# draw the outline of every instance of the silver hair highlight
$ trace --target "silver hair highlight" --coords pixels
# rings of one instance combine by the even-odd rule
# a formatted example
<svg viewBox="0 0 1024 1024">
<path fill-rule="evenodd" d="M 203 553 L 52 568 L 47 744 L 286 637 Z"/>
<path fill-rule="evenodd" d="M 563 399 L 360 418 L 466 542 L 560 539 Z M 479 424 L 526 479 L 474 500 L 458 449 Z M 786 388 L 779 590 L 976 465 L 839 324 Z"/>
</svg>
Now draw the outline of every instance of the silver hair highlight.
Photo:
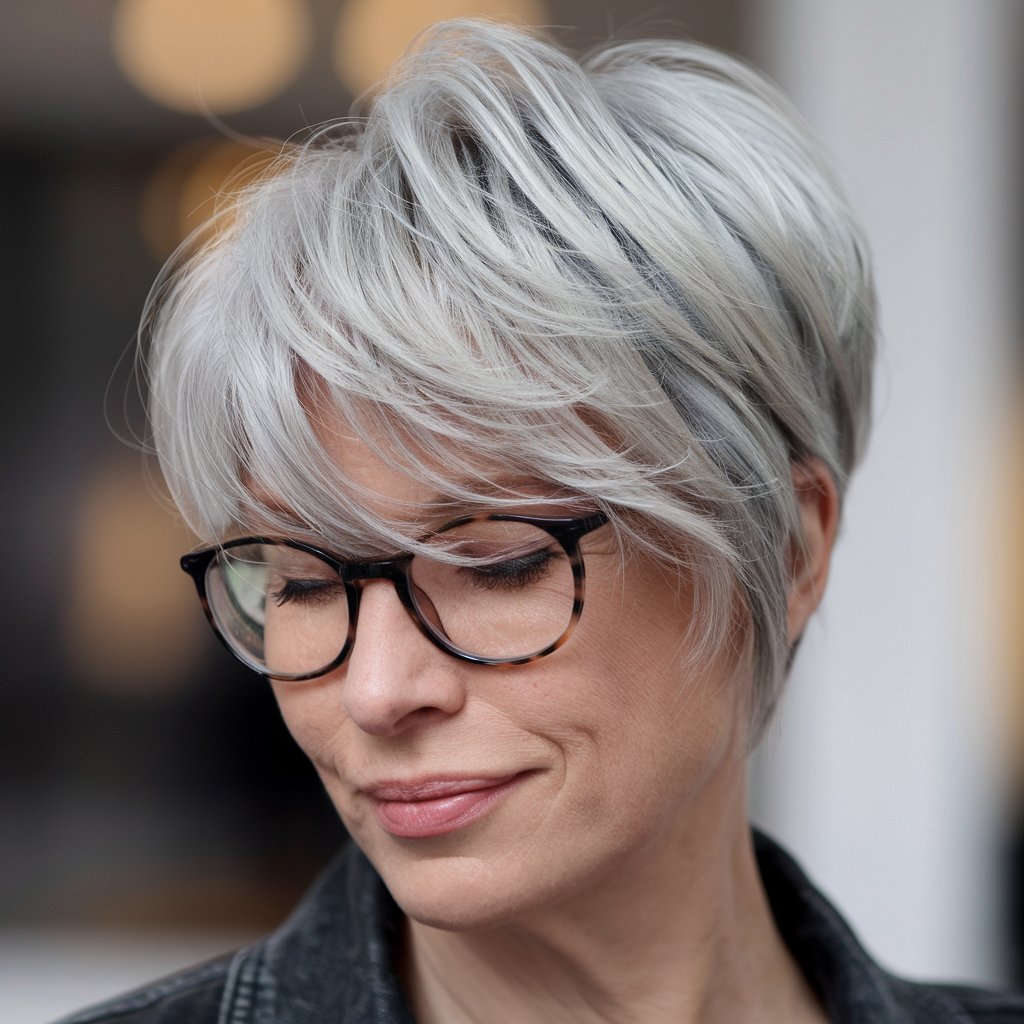
<svg viewBox="0 0 1024 1024">
<path fill-rule="evenodd" d="M 147 315 L 150 411 L 156 446 L 173 495 L 195 531 L 213 541 L 251 525 L 318 538 L 341 552 L 385 551 L 417 544 L 408 519 L 389 520 L 368 509 L 373 497 L 344 476 L 328 451 L 339 418 L 385 460 L 455 501 L 492 507 L 523 504 L 524 495 L 492 486 L 495 468 L 542 480 L 607 512 L 624 542 L 674 562 L 693 580 L 701 613 L 689 629 L 699 656 L 729 641 L 738 593 L 754 645 L 753 735 L 769 720 L 786 674 L 788 553 L 801 537 L 791 466 L 810 457 L 824 462 L 842 492 L 866 440 L 874 341 L 873 296 L 865 245 L 841 194 L 786 102 L 760 75 L 732 58 L 694 44 L 666 40 L 610 44 L 576 62 L 550 43 L 519 30 L 471 19 L 434 26 L 358 113 L 283 151 L 274 172 L 236 197 L 225 230 L 158 280 Z"/>
</svg>

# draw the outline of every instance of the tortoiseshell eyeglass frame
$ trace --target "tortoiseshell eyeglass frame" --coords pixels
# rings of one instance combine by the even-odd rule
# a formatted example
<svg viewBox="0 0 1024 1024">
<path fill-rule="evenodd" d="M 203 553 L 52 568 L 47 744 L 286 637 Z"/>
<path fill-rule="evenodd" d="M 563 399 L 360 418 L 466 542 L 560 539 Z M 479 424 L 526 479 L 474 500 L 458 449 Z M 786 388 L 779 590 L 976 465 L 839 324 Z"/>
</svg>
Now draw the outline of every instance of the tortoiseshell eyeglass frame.
<svg viewBox="0 0 1024 1024">
<path fill-rule="evenodd" d="M 559 637 L 542 649 L 528 655 L 514 658 L 491 658 L 472 654 L 457 647 L 427 620 L 416 603 L 410 571 L 415 554 L 408 552 L 389 559 L 374 561 L 347 561 L 326 550 L 295 540 L 257 536 L 244 537 L 184 555 L 180 560 L 181 568 L 192 577 L 204 612 L 217 637 L 229 651 L 256 673 L 267 678 L 285 681 L 303 681 L 326 675 L 342 664 L 354 646 L 362 582 L 377 579 L 391 580 L 400 600 L 421 633 L 434 645 L 455 658 L 477 664 L 493 666 L 527 665 L 556 651 L 568 640 L 582 613 L 585 584 L 584 560 L 579 545 L 580 538 L 608 523 L 608 516 L 599 512 L 582 517 L 551 517 L 498 513 L 484 513 L 457 518 L 437 530 L 437 534 L 474 522 L 487 521 L 524 523 L 545 531 L 563 548 L 570 563 L 574 582 L 573 606 L 567 626 Z M 211 608 L 206 589 L 207 573 L 220 553 L 236 547 L 254 544 L 283 545 L 305 552 L 320 559 L 337 572 L 344 585 L 348 603 L 348 626 L 346 638 L 337 656 L 322 668 L 302 674 L 271 673 L 248 658 L 234 646 L 219 625 Z"/>
</svg>

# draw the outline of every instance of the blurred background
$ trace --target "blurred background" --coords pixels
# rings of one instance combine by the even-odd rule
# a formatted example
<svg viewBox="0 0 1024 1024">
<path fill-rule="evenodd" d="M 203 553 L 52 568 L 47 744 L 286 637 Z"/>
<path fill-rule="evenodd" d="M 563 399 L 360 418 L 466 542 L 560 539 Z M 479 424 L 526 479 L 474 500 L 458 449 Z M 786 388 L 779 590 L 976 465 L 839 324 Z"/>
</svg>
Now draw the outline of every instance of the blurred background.
<svg viewBox="0 0 1024 1024">
<path fill-rule="evenodd" d="M 131 345 L 139 311 L 159 265 L 271 142 L 343 113 L 425 24 L 452 15 L 481 14 L 547 26 L 569 47 L 582 48 L 611 36 L 682 35 L 718 46 L 757 62 L 787 89 L 829 152 L 874 245 L 882 305 L 883 339 L 872 450 L 851 492 L 829 597 L 798 659 L 785 709 L 751 767 L 755 820 L 791 846 L 885 964 L 910 975 L 1024 981 L 1024 354 L 1021 326 L 1024 5 L 1008 0 L 678 0 L 217 0 L 37 0 L 0 7 L 0 417 L 0 498 L 7 555 L 2 596 L 0 719 L 0 1019 L 34 1023 L 242 942 L 276 924 L 340 841 L 340 825 L 277 717 L 270 693 L 215 644 L 175 558 L 193 542 L 164 504 L 152 464 L 131 439 L 144 429 Z"/>
</svg>

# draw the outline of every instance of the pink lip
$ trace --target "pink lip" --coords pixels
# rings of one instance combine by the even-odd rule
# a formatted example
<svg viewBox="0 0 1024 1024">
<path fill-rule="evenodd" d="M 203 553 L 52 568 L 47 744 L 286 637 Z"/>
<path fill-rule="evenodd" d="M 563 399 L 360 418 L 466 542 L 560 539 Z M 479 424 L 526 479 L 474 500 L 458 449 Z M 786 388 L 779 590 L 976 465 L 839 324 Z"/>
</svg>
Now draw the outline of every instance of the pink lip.
<svg viewBox="0 0 1024 1024">
<path fill-rule="evenodd" d="M 401 838 L 424 838 L 443 835 L 462 828 L 483 816 L 524 777 L 524 772 L 499 778 L 438 778 L 399 782 L 384 782 L 363 790 L 371 797 L 379 823 L 388 833 Z"/>
</svg>

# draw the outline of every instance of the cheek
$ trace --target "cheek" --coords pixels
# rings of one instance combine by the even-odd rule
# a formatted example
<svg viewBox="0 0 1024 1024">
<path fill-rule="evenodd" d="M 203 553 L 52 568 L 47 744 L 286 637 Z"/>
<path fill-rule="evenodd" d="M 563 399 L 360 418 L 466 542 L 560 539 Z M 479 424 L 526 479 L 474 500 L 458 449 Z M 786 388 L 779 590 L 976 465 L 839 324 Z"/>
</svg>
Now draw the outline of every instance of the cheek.
<svg viewBox="0 0 1024 1024">
<path fill-rule="evenodd" d="M 590 798 L 602 802 L 601 814 L 607 822 L 644 818 L 681 809 L 701 788 L 731 750 L 742 749 L 743 711 L 748 659 L 725 649 L 710 659 L 696 659 L 686 643 L 689 606 L 673 589 L 652 586 L 621 592 L 598 606 L 581 638 L 586 648 L 574 670 L 564 674 L 567 707 L 576 708 L 576 728 L 566 739 L 568 757 L 579 756 L 590 783 Z"/>
<path fill-rule="evenodd" d="M 659 764 L 670 773 L 682 771 L 685 776 L 715 752 L 724 737 L 732 732 L 737 719 L 736 680 L 726 665 L 698 663 L 676 645 L 657 646 L 645 642 L 641 634 L 607 653 L 606 663 L 617 667 L 617 692 L 609 722 L 619 753 L 645 769 Z"/>
<path fill-rule="evenodd" d="M 291 736 L 309 759 L 346 829 L 357 838 L 366 832 L 365 807 L 355 799 L 350 776 L 351 768 L 345 756 L 350 747 L 346 731 L 349 720 L 343 709 L 339 680 L 327 676 L 323 679 L 296 683 L 281 682 L 272 684 L 280 711 Z"/>
<path fill-rule="evenodd" d="M 285 724 L 293 738 L 321 774 L 332 769 L 332 758 L 337 751 L 339 735 L 346 717 L 336 689 L 328 676 L 322 679 L 300 682 L 272 682 L 272 688 Z"/>
</svg>

